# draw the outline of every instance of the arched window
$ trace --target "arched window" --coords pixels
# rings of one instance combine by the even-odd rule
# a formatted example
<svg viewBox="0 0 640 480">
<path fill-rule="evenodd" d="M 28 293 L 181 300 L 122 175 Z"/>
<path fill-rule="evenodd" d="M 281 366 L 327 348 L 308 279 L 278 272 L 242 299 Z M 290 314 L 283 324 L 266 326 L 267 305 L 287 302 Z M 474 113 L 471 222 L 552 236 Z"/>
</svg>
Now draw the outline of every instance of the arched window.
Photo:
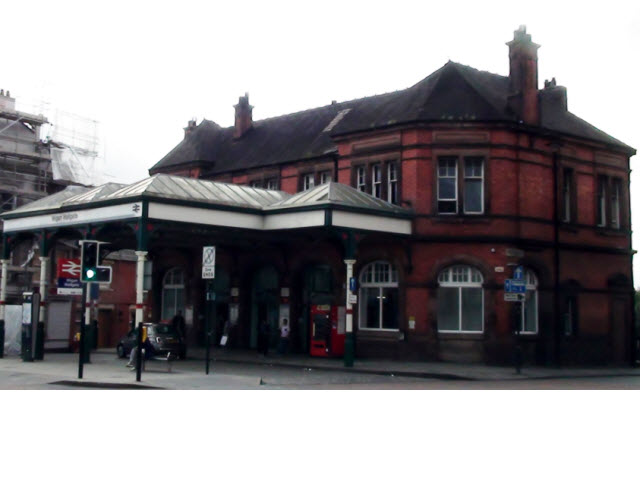
<svg viewBox="0 0 640 480">
<path fill-rule="evenodd" d="M 388 262 L 377 261 L 365 267 L 360 276 L 359 305 L 359 329 L 367 329 L 398 330 L 398 275 L 396 267 Z"/>
<path fill-rule="evenodd" d="M 184 274 L 182 268 L 173 268 L 166 273 L 163 281 L 162 300 L 162 319 L 167 320 L 172 319 L 179 310 L 184 316 Z"/>
<path fill-rule="evenodd" d="M 536 275 L 532 270 L 525 269 L 524 276 L 526 289 L 525 304 L 521 314 L 521 333 L 525 333 L 534 334 L 538 332 L 538 294 L 537 290 L 538 282 Z"/>
<path fill-rule="evenodd" d="M 456 265 L 443 270 L 438 277 L 438 330 L 442 332 L 483 332 L 483 305 L 482 274 L 475 268 L 463 265 Z"/>
</svg>

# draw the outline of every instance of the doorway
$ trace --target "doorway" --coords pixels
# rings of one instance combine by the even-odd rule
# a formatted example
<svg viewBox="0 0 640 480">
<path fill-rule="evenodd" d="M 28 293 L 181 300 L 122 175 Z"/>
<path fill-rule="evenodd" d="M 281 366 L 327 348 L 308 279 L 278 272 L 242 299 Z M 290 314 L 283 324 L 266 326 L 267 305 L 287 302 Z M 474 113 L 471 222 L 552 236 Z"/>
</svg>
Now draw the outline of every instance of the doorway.
<svg viewBox="0 0 640 480">
<path fill-rule="evenodd" d="M 271 332 L 269 344 L 271 348 L 276 348 L 278 340 L 279 321 L 278 319 L 280 298 L 279 293 L 279 280 L 278 273 L 275 267 L 271 266 L 265 266 L 256 271 L 253 276 L 251 286 L 251 305 L 249 346 L 253 349 L 257 348 L 258 344 L 258 328 L 261 321 L 266 318 L 270 325 Z"/>
<path fill-rule="evenodd" d="M 628 359 L 628 347 L 629 343 L 627 339 L 630 331 L 630 318 L 628 305 L 629 301 L 623 297 L 613 298 L 612 309 L 611 324 L 612 346 L 612 358 L 615 363 L 625 363 Z"/>
<path fill-rule="evenodd" d="M 336 305 L 336 299 L 333 290 L 332 271 L 330 266 L 325 264 L 308 265 L 303 271 L 302 277 L 302 295 L 301 316 L 296 325 L 292 325 L 292 348 L 296 351 L 302 353 L 309 353 L 311 310 L 311 305 Z"/>
</svg>

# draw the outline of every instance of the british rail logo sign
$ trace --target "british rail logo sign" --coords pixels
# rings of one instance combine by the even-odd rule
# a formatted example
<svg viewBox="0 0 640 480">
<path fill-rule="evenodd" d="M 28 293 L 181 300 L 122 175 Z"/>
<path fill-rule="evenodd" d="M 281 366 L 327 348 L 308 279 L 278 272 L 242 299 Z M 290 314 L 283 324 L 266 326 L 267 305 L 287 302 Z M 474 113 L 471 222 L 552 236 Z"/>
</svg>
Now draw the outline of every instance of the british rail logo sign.
<svg viewBox="0 0 640 480">
<path fill-rule="evenodd" d="M 82 296 L 82 286 L 80 280 L 81 263 L 80 259 L 59 259 L 57 266 L 57 295 L 73 295 Z"/>
</svg>

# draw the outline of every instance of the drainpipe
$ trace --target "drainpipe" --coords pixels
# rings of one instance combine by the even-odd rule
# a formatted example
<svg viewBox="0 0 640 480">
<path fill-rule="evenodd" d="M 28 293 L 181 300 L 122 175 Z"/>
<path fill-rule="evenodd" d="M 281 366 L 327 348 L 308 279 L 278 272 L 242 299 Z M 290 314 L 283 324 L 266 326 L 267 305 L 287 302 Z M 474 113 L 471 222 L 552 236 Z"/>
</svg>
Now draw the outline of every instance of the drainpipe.
<svg viewBox="0 0 640 480">
<path fill-rule="evenodd" d="M 632 242 L 632 236 L 629 232 L 629 249 L 631 253 L 630 269 L 631 275 L 631 286 L 630 290 L 631 302 L 631 325 L 629 330 L 631 334 L 630 345 L 630 356 L 629 360 L 632 367 L 637 367 L 638 345 L 638 333 L 636 325 L 635 297 L 633 259 L 634 254 Z M 626 212 L 628 216 L 628 231 L 632 233 L 631 206 L 631 185 L 630 174 L 627 183 L 627 208 Z"/>
<path fill-rule="evenodd" d="M 554 313 L 552 325 L 552 331 L 554 363 L 559 367 L 561 363 L 560 358 L 560 341 L 559 334 L 561 322 L 560 321 L 560 261 L 559 238 L 559 223 L 558 200 L 558 153 L 553 151 L 553 203 L 554 207 L 553 212 L 554 236 Z"/>
</svg>

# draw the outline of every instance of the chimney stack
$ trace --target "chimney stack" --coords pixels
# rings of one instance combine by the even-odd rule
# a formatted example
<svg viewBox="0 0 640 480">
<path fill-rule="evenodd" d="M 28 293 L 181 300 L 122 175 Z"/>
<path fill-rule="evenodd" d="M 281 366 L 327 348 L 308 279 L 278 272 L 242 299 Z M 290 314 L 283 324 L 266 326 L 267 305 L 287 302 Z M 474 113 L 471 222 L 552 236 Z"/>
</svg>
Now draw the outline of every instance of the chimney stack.
<svg viewBox="0 0 640 480">
<path fill-rule="evenodd" d="M 0 92 L 0 110 L 7 112 L 15 112 L 15 98 L 11 97 L 7 89 L 6 94 L 3 88 Z"/>
<path fill-rule="evenodd" d="M 508 43 L 510 68 L 509 77 L 509 107 L 524 123 L 538 125 L 540 117 L 538 99 L 538 64 L 537 51 L 540 46 L 531 41 L 531 35 L 526 33 L 526 26 L 522 25 L 514 33 L 514 39 Z"/>
<path fill-rule="evenodd" d="M 239 97 L 239 101 L 237 105 L 234 106 L 235 110 L 235 129 L 233 139 L 240 139 L 244 134 L 252 128 L 252 111 L 253 107 L 249 103 L 249 96 L 247 92 L 243 97 Z"/>
<path fill-rule="evenodd" d="M 185 134 L 184 135 L 185 138 L 191 134 L 195 129 L 197 125 L 196 124 L 196 120 L 194 119 L 188 121 L 188 125 L 184 129 Z"/>
<path fill-rule="evenodd" d="M 551 102 L 555 107 L 559 107 L 562 111 L 568 111 L 567 92 L 566 87 L 558 85 L 554 76 L 551 81 L 545 80 L 545 85 L 543 90 L 541 93 L 545 98 L 546 100 Z"/>
</svg>

